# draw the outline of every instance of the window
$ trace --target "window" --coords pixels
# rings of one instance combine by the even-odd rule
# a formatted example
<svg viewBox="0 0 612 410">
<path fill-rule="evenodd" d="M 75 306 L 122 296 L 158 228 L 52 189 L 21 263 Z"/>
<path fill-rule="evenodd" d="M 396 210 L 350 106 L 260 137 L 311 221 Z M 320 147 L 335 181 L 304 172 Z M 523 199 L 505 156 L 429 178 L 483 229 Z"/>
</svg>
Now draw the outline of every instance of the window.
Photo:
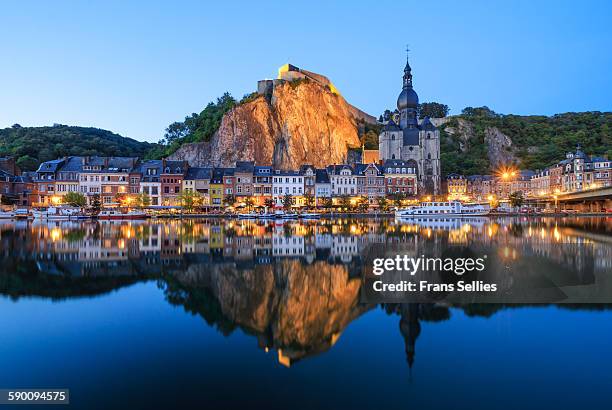
<svg viewBox="0 0 612 410">
<path fill-rule="evenodd" d="M 169 187 L 167 186 L 165 187 L 164 188 L 164 193 L 168 194 L 170 191 L 169 192 Z"/>
</svg>

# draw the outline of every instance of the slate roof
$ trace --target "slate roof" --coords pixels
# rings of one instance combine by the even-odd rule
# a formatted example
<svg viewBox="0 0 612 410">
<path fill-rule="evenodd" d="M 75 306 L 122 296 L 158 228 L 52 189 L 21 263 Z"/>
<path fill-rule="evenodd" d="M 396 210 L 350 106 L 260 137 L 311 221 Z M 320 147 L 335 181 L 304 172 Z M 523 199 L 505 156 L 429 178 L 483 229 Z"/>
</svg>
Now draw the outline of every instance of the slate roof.
<svg viewBox="0 0 612 410">
<path fill-rule="evenodd" d="M 330 183 L 330 180 L 329 175 L 326 169 L 316 169 L 315 178 L 315 183 L 318 184 L 325 184 Z"/>
<path fill-rule="evenodd" d="M 212 176 L 212 168 L 204 167 L 192 167 L 188 169 L 188 170 L 184 179 L 189 180 L 210 180 Z"/>
</svg>

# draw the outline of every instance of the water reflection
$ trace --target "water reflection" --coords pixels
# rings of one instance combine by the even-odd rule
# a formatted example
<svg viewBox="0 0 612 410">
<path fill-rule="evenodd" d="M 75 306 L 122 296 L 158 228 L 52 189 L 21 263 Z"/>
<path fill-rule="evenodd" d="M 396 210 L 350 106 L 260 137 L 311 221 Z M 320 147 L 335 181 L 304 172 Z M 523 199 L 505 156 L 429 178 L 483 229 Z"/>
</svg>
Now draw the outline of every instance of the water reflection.
<svg viewBox="0 0 612 410">
<path fill-rule="evenodd" d="M 36 223 L 4 221 L 0 226 L 0 292 L 16 300 L 25 296 L 47 297 L 55 300 L 101 294 L 141 281 L 156 280 L 167 301 L 201 317 L 225 335 L 238 328 L 255 337 L 261 350 L 277 352 L 279 363 L 289 366 L 299 360 L 331 349 L 350 322 L 377 306 L 360 303 L 361 276 L 368 250 L 373 245 L 406 250 L 418 255 L 425 251 L 441 256 L 450 246 L 461 245 L 477 253 L 485 248 L 493 250 L 500 260 L 530 265 L 536 260 L 552 269 L 563 269 L 569 281 L 578 285 L 592 283 L 598 275 L 610 273 L 612 266 L 611 218 L 528 219 L 524 218 L 481 219 L 455 219 L 399 223 L 392 220 L 346 219 L 280 223 L 213 219 L 130 222 L 67 222 Z M 421 321 L 441 321 L 450 318 L 449 307 L 431 304 L 385 304 L 382 309 L 399 316 L 399 331 L 404 339 L 408 365 L 412 366 Z M 470 315 L 488 316 L 507 305 L 468 305 L 463 307 Z"/>
</svg>

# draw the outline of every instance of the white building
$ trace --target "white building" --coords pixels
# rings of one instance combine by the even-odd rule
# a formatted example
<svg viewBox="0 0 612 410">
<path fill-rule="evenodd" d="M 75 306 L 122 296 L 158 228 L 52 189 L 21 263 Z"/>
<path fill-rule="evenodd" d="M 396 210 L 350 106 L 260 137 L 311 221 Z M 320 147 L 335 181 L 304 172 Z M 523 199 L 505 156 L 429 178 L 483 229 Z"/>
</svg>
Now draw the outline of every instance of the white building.
<svg viewBox="0 0 612 410">
<path fill-rule="evenodd" d="M 291 195 L 294 201 L 295 206 L 303 206 L 304 182 L 304 177 L 297 171 L 287 171 L 275 170 L 272 182 L 272 195 L 276 206 L 283 207 L 283 198 L 287 195 Z"/>
<path fill-rule="evenodd" d="M 331 185 L 331 190 L 332 196 L 338 197 L 343 195 L 354 196 L 357 194 L 357 179 L 352 168 L 348 165 L 332 165 L 327 167 L 328 172 Z"/>
</svg>

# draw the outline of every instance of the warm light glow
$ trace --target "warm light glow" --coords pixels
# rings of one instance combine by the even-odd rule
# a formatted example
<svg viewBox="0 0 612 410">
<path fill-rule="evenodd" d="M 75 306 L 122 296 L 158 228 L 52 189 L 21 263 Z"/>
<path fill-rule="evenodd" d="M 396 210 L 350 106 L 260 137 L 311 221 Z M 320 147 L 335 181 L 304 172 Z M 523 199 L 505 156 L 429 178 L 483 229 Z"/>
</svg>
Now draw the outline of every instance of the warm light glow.
<svg viewBox="0 0 612 410">
<path fill-rule="evenodd" d="M 52 228 L 50 234 L 51 234 L 51 238 L 53 242 L 57 241 L 57 240 L 61 239 L 62 233 L 60 228 Z"/>
<path fill-rule="evenodd" d="M 60 204 L 62 199 L 61 198 L 60 196 L 55 195 L 51 197 L 51 202 L 55 205 Z"/>
</svg>

